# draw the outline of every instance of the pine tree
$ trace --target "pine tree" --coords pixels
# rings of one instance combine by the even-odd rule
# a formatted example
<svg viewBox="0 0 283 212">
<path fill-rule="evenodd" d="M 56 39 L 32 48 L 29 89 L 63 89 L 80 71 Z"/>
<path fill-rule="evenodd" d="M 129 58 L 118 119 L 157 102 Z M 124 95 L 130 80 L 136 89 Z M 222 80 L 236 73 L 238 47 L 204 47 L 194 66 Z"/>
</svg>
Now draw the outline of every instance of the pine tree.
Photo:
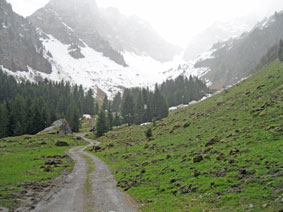
<svg viewBox="0 0 283 212">
<path fill-rule="evenodd" d="M 111 105 L 109 105 L 108 108 L 107 118 L 108 122 L 108 130 L 112 130 L 114 118 L 113 117 L 112 108 L 111 110 Z"/>
<path fill-rule="evenodd" d="M 6 102 L 4 102 L 4 103 L 0 105 L 0 138 L 2 138 L 8 136 L 8 128 L 9 118 L 7 106 Z"/>
<path fill-rule="evenodd" d="M 124 98 L 123 100 L 122 107 L 121 111 L 124 122 L 128 124 L 128 126 L 132 125 L 134 122 L 135 114 L 134 110 L 134 106 L 133 97 L 128 93 L 126 93 Z"/>
<path fill-rule="evenodd" d="M 136 121 L 135 119 L 136 124 L 140 124 L 143 123 L 144 118 L 145 108 L 144 100 L 142 94 L 142 92 L 139 92 L 138 95 L 136 105 L 135 103 L 136 109 L 135 107 L 136 115 Z"/>
<path fill-rule="evenodd" d="M 80 114 L 79 110 L 77 106 L 74 106 L 72 120 L 72 127 L 71 127 L 73 132 L 79 132 L 80 124 Z"/>
<path fill-rule="evenodd" d="M 105 112 L 102 108 L 99 113 L 99 114 L 96 125 L 96 136 L 99 137 L 103 136 L 107 131 L 107 127 L 106 118 Z"/>
<path fill-rule="evenodd" d="M 122 99 L 121 94 L 119 91 L 114 98 L 113 100 L 112 109 L 113 112 L 119 112 L 121 103 L 122 103 Z"/>
<path fill-rule="evenodd" d="M 29 134 L 35 134 L 39 132 L 44 129 L 45 124 L 43 118 L 44 117 L 42 109 L 44 107 L 42 102 L 42 98 L 39 98 L 34 101 L 31 106 L 28 113 L 27 132 Z"/>
<path fill-rule="evenodd" d="M 18 95 L 11 103 L 11 112 L 10 116 L 11 130 L 13 135 L 18 136 L 24 134 L 26 130 L 26 114 L 24 110 L 23 110 L 25 107 L 25 102 L 23 97 Z"/>
<path fill-rule="evenodd" d="M 108 98 L 106 94 L 103 101 L 103 106 L 102 107 L 104 111 L 108 109 Z"/>
<path fill-rule="evenodd" d="M 84 112 L 85 114 L 94 115 L 95 111 L 94 113 L 94 102 L 93 93 L 91 89 L 89 89 L 86 95 L 84 103 Z"/>
<path fill-rule="evenodd" d="M 115 116 L 114 121 L 114 125 L 112 126 L 119 126 L 121 123 L 120 117 L 118 113 L 116 113 Z"/>
<path fill-rule="evenodd" d="M 283 62 L 283 41 L 281 40 L 280 39 L 280 44 L 278 56 L 279 60 Z"/>
<path fill-rule="evenodd" d="M 98 115 L 99 113 L 99 105 L 96 101 L 95 108 L 95 115 Z"/>
<path fill-rule="evenodd" d="M 68 106 L 66 118 L 73 132 L 79 132 L 80 123 L 79 118 L 80 120 L 80 115 L 78 107 L 73 104 L 71 104 Z"/>
<path fill-rule="evenodd" d="M 160 91 L 157 84 L 155 87 L 155 90 L 153 98 L 153 118 L 157 120 L 168 116 L 168 106 L 165 98 L 160 92 Z"/>
</svg>

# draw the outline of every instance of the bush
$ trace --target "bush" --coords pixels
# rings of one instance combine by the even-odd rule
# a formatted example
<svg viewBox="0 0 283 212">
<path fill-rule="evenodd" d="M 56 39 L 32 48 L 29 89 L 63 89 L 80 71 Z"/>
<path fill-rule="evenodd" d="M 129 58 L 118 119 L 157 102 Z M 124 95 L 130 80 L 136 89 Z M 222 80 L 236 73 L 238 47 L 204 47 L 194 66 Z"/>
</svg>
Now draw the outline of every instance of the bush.
<svg viewBox="0 0 283 212">
<path fill-rule="evenodd" d="M 147 138 L 147 139 L 152 137 L 152 129 L 150 128 L 149 127 L 145 133 Z"/>
</svg>

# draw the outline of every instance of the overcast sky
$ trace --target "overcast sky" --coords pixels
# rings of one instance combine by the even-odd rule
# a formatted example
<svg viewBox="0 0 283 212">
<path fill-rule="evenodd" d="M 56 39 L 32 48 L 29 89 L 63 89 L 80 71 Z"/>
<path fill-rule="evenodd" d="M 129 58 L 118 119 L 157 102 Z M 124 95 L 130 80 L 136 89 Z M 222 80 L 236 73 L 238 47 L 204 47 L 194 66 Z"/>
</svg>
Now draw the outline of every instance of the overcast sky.
<svg viewBox="0 0 283 212">
<path fill-rule="evenodd" d="M 216 21 L 222 21 L 240 18 L 256 18 L 254 19 L 259 20 L 274 13 L 274 12 L 283 10 L 283 0 L 96 0 L 99 7 L 104 7 L 113 6 L 118 8 L 123 13 L 127 15 L 136 15 L 149 22 L 163 37 L 169 41 L 183 46 L 190 41 L 192 37 L 212 24 Z M 37 9 L 45 5 L 49 0 L 8 0 L 12 5 L 15 11 L 23 16 L 27 16 L 33 13 Z"/>
</svg>

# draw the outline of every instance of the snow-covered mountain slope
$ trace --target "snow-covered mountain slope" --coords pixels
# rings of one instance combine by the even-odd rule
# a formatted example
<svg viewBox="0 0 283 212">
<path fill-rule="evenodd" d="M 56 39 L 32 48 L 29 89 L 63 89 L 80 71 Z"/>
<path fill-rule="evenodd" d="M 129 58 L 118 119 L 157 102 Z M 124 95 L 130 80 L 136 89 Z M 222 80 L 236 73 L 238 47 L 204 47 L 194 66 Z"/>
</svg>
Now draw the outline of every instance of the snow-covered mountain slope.
<svg viewBox="0 0 283 212">
<path fill-rule="evenodd" d="M 78 84 L 82 84 L 86 89 L 91 88 L 96 94 L 99 88 L 106 93 L 110 98 L 119 91 L 122 91 L 123 88 L 137 87 L 153 87 L 155 83 L 164 81 L 165 79 L 161 71 L 167 68 L 165 67 L 170 67 L 172 63 L 162 63 L 153 59 L 148 56 L 141 56 L 128 52 L 124 52 L 123 55 L 128 65 L 128 67 L 121 66 L 105 56 L 101 53 L 94 50 L 82 41 L 84 47 L 79 48 L 84 58 L 76 59 L 70 55 L 70 45 L 63 43 L 51 35 L 45 34 L 41 38 L 44 49 L 44 56 L 51 63 L 53 72 L 50 74 L 46 74 L 35 70 L 29 67 L 28 72 L 24 72 L 18 71 L 16 72 L 3 68 L 3 71 L 19 80 L 28 80 L 34 82 L 45 79 L 46 78 L 55 81 L 59 81 L 63 80 Z"/>
<path fill-rule="evenodd" d="M 255 27 L 249 32 L 244 33 L 238 37 L 214 44 L 211 49 L 202 54 L 196 59 L 189 62 L 181 63 L 181 65 L 167 71 L 166 76 L 173 77 L 182 74 L 188 75 L 193 74 L 200 76 L 210 84 L 212 88 L 219 89 L 234 84 L 258 70 L 258 68 L 265 64 L 269 56 L 267 55 L 270 50 L 279 43 L 280 39 L 283 39 L 283 12 L 279 13 L 275 13 L 272 17 L 267 18 L 255 25 Z M 272 55 L 275 54 L 273 50 Z"/>
<path fill-rule="evenodd" d="M 213 44 L 227 40 L 234 37 L 237 37 L 244 32 L 248 31 L 252 28 L 255 23 L 254 21 L 250 21 L 239 19 L 238 20 L 234 20 L 223 22 L 217 22 L 200 33 L 193 38 L 189 43 L 184 53 L 184 60 L 188 61 L 195 60 L 198 56 L 204 52 L 208 51 L 212 46 Z"/>
<path fill-rule="evenodd" d="M 33 29 L 38 38 L 37 42 L 40 47 L 40 53 L 43 60 L 51 67 L 49 72 L 45 71 L 39 67 L 26 64 L 25 69 L 19 68 L 15 69 L 0 62 L 0 65 L 6 73 L 13 76 L 19 80 L 27 80 L 35 82 L 46 78 L 51 80 L 58 81 L 64 80 L 72 83 L 81 84 L 87 89 L 92 88 L 95 93 L 99 90 L 104 91 L 110 98 L 117 92 L 127 87 L 146 86 L 152 87 L 156 83 L 165 80 L 161 72 L 171 66 L 171 62 L 163 62 L 172 60 L 174 55 L 179 51 L 177 47 L 171 45 L 162 39 L 148 24 L 137 18 L 123 16 L 119 11 L 114 10 L 117 15 L 113 16 L 113 9 L 103 9 L 98 8 L 94 0 L 51 0 L 45 7 L 38 10 L 31 16 L 27 20 L 21 17 L 24 21 L 33 23 Z M 13 30 L 17 32 L 16 26 Z M 26 56 L 21 52 L 23 58 Z M 13 58 L 12 54 L 9 59 Z M 3 15 L 5 19 L 5 13 Z"/>
</svg>

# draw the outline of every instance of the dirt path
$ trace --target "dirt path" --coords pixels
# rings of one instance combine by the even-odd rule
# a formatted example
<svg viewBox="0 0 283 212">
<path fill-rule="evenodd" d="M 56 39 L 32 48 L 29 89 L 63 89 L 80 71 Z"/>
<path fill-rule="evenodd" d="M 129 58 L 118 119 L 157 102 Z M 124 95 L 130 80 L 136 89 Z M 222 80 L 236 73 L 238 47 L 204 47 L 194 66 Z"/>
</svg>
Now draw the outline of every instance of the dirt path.
<svg viewBox="0 0 283 212">
<path fill-rule="evenodd" d="M 90 144 L 83 147 L 76 147 L 69 150 L 69 155 L 75 162 L 75 166 L 73 170 L 67 178 L 64 186 L 59 192 L 45 199 L 37 204 L 33 212 L 136 212 L 137 210 L 134 201 L 116 187 L 116 181 L 105 163 L 93 155 L 84 151 L 90 146 L 99 144 L 98 142 L 85 138 L 83 134 L 78 135 Z M 94 162 L 95 171 L 91 171 L 91 166 Z"/>
</svg>

